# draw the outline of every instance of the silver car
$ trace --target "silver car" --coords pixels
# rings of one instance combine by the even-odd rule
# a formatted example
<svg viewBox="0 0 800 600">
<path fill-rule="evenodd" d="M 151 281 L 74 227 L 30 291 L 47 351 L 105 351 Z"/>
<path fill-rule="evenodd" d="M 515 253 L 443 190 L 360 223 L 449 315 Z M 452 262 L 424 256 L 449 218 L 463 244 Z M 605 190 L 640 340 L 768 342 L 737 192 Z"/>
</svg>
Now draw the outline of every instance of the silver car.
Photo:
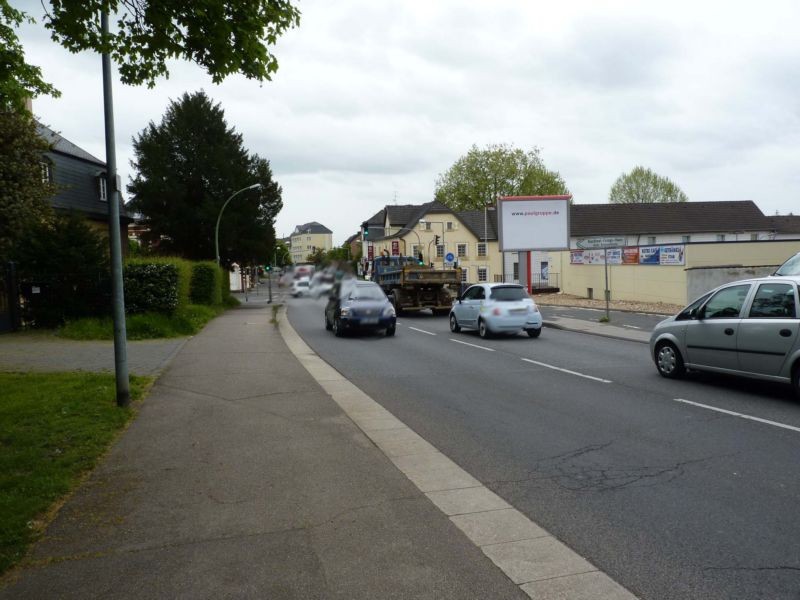
<svg viewBox="0 0 800 600">
<path fill-rule="evenodd" d="M 650 339 L 650 351 L 660 375 L 669 378 L 679 378 L 688 369 L 712 371 L 780 382 L 791 383 L 796 394 L 800 397 L 800 298 L 798 294 L 800 276 L 775 276 L 727 283 L 700 297 L 676 315 L 656 325 Z"/>
<path fill-rule="evenodd" d="M 542 329 L 542 316 L 536 304 L 522 285 L 499 283 L 495 284 L 477 284 L 468 288 L 461 297 L 454 302 L 449 314 L 451 332 L 458 332 L 463 328 L 477 329 L 480 337 L 484 338 L 493 333 L 508 333 L 515 334 L 525 330 L 530 337 L 539 337 Z"/>
</svg>

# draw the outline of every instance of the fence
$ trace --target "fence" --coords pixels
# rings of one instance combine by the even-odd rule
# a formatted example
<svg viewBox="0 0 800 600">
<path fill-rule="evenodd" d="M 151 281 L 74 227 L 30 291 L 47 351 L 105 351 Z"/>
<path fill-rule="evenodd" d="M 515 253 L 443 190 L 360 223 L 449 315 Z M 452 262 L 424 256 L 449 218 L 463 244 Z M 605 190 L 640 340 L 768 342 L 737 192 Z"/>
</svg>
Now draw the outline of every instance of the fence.
<svg viewBox="0 0 800 600">
<path fill-rule="evenodd" d="M 14 331 L 19 328 L 19 313 L 18 309 L 19 297 L 17 287 L 15 266 L 13 262 L 0 267 L 0 333 Z"/>
</svg>

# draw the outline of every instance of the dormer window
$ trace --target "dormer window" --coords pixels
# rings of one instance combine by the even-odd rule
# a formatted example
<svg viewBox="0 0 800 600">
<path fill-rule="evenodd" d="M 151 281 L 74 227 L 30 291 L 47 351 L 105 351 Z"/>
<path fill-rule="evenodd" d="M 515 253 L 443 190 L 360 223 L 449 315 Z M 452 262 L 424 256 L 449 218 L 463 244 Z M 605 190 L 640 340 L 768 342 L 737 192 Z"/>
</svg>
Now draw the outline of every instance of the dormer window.
<svg viewBox="0 0 800 600">
<path fill-rule="evenodd" d="M 52 167 L 50 162 L 46 160 L 40 161 L 41 177 L 43 183 L 52 183 Z"/>
</svg>

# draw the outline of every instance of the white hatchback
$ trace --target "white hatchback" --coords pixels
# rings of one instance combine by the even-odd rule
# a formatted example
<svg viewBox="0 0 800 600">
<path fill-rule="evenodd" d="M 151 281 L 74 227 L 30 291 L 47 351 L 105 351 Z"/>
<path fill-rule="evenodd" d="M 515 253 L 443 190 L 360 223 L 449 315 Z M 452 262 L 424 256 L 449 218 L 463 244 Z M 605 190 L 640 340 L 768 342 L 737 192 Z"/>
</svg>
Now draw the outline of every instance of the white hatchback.
<svg viewBox="0 0 800 600">
<path fill-rule="evenodd" d="M 461 297 L 454 302 L 449 315 L 451 331 L 458 332 L 463 328 L 477 329 L 480 336 L 485 337 L 495 333 L 506 333 L 515 334 L 523 330 L 531 337 L 539 337 L 542 329 L 542 317 L 538 308 L 523 286 L 515 284 L 498 283 L 496 284 L 477 284 L 468 288 Z"/>
</svg>

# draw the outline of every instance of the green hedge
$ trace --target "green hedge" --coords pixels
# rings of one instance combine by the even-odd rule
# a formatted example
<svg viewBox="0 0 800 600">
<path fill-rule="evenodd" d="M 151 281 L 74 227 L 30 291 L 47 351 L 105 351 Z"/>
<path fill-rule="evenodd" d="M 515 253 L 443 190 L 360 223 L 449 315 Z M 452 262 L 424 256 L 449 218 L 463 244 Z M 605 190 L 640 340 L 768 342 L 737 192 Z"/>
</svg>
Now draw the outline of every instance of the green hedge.
<svg viewBox="0 0 800 600">
<path fill-rule="evenodd" d="M 197 262 L 192 264 L 192 274 L 190 288 L 190 299 L 193 304 L 214 305 L 218 305 L 222 303 L 222 290 L 221 279 L 223 279 L 223 272 L 214 262 Z"/>
<path fill-rule="evenodd" d="M 183 259 L 172 257 L 159 258 L 151 257 L 150 258 L 130 259 L 126 262 L 123 275 L 125 288 L 126 312 L 131 313 L 153 312 L 170 313 L 181 307 L 187 306 L 190 302 L 190 291 L 193 263 Z"/>
</svg>

